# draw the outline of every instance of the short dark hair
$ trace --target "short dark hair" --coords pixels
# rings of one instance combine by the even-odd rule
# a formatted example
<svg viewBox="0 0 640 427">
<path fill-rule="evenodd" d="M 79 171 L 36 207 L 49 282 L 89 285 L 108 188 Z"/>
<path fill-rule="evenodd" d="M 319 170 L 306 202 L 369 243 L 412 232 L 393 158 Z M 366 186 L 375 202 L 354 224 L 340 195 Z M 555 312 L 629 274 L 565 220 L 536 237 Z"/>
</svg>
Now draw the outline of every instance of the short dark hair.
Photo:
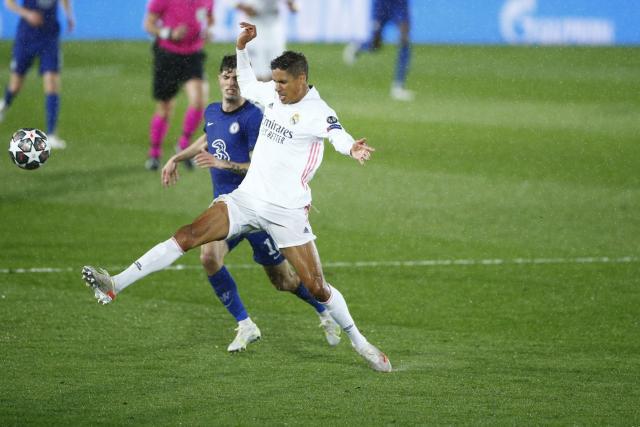
<svg viewBox="0 0 640 427">
<path fill-rule="evenodd" d="M 271 70 L 280 69 L 286 71 L 293 76 L 297 77 L 302 74 L 308 77 L 308 64 L 306 58 L 302 53 L 290 51 L 285 51 L 279 56 L 271 61 Z"/>
<path fill-rule="evenodd" d="M 219 70 L 220 74 L 221 73 L 225 70 L 235 70 L 237 67 L 237 58 L 235 54 L 233 55 L 225 55 L 222 59 Z"/>
</svg>

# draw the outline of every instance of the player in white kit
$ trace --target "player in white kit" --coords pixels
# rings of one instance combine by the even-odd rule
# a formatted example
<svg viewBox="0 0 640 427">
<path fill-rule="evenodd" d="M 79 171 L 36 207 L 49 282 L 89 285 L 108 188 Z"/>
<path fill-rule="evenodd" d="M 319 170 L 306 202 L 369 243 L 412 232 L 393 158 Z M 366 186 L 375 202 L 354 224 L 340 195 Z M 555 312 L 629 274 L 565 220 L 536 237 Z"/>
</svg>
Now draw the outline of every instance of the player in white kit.
<svg viewBox="0 0 640 427">
<path fill-rule="evenodd" d="M 284 18 L 280 12 L 280 4 L 282 0 L 239 0 L 236 4 L 236 8 L 244 13 L 247 19 L 258 28 L 260 28 L 260 33 L 247 48 L 252 61 L 252 66 L 255 74 L 259 80 L 266 81 L 271 80 L 271 71 L 270 64 L 272 60 L 282 54 L 286 47 L 286 25 Z M 290 12 L 297 12 L 297 3 L 293 0 L 286 0 L 287 6 Z"/>
<path fill-rule="evenodd" d="M 244 22 L 240 24 L 243 29 L 237 40 L 237 73 L 242 97 L 259 101 L 265 106 L 264 116 L 247 175 L 235 191 L 221 196 L 191 224 L 182 227 L 169 239 L 152 248 L 120 274 L 111 277 L 106 271 L 85 265 L 82 272 L 84 280 L 94 291 L 100 303 L 108 303 L 127 286 L 151 273 L 168 267 L 188 250 L 208 242 L 227 239 L 251 230 L 264 230 L 270 234 L 285 257 L 296 270 L 302 281 L 315 298 L 326 307 L 331 315 L 349 337 L 355 350 L 376 370 L 389 373 L 392 368 L 386 355 L 367 341 L 355 325 L 342 294 L 325 281 L 319 256 L 307 215 L 312 196 L 308 184 L 322 160 L 324 138 L 328 138 L 337 151 L 354 158 L 361 164 L 368 160 L 374 149 L 368 146 L 365 139 L 355 141 L 342 127 L 332 109 L 321 99 L 317 90 L 307 84 L 308 66 L 305 57 L 300 53 L 286 52 L 272 61 L 272 82 L 258 82 L 253 71 L 245 47 L 256 35 L 256 26 Z"/>
</svg>

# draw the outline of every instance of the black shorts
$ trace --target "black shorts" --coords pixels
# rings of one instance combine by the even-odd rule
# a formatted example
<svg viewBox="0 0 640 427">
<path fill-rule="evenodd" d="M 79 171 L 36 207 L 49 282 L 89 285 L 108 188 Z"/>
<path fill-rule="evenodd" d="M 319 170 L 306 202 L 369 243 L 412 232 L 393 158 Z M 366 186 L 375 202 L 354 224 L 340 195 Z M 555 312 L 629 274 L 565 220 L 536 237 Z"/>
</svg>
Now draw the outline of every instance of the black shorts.
<svg viewBox="0 0 640 427">
<path fill-rule="evenodd" d="M 182 85 L 187 81 L 194 78 L 199 79 L 204 79 L 204 68 L 206 60 L 206 55 L 204 51 L 200 51 L 193 54 L 181 55 L 166 51 L 154 43 L 152 48 L 154 60 L 153 63 L 153 95 L 154 99 L 162 101 L 167 101 L 175 97 Z"/>
</svg>

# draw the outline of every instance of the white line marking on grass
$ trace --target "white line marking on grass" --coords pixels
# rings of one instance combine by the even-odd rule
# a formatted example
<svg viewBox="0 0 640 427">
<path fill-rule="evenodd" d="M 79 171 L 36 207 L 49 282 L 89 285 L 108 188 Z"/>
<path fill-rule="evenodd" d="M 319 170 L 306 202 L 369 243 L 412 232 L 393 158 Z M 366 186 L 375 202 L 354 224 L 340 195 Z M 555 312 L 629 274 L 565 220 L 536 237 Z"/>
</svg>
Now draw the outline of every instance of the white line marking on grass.
<svg viewBox="0 0 640 427">
<path fill-rule="evenodd" d="M 640 262 L 640 256 L 624 256 L 622 257 L 612 257 L 540 258 L 489 259 L 460 259 L 389 261 L 366 261 L 344 262 L 327 262 L 322 264 L 326 268 L 365 268 L 388 267 L 424 267 L 447 266 L 485 266 L 508 265 L 530 265 L 553 264 L 615 264 Z M 33 267 L 29 268 L 0 268 L 0 274 L 43 273 L 80 272 L 80 267 Z M 167 270 L 186 270 L 201 269 L 201 265 L 183 264 L 177 264 L 167 268 Z M 229 269 L 245 269 L 260 268 L 257 263 L 249 264 L 228 264 Z M 115 271 L 124 270 L 124 266 L 112 266 L 107 270 Z"/>
</svg>

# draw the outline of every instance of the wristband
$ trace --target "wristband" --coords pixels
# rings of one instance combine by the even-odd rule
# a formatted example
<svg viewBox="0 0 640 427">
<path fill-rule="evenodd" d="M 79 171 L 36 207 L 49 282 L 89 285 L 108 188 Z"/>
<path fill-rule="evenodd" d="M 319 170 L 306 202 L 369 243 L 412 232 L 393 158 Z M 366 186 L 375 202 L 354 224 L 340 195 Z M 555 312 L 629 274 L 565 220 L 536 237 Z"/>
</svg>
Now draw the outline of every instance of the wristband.
<svg viewBox="0 0 640 427">
<path fill-rule="evenodd" d="M 159 30 L 158 35 L 158 37 L 163 40 L 167 40 L 171 38 L 171 33 L 172 31 L 170 27 L 163 27 Z"/>
</svg>

